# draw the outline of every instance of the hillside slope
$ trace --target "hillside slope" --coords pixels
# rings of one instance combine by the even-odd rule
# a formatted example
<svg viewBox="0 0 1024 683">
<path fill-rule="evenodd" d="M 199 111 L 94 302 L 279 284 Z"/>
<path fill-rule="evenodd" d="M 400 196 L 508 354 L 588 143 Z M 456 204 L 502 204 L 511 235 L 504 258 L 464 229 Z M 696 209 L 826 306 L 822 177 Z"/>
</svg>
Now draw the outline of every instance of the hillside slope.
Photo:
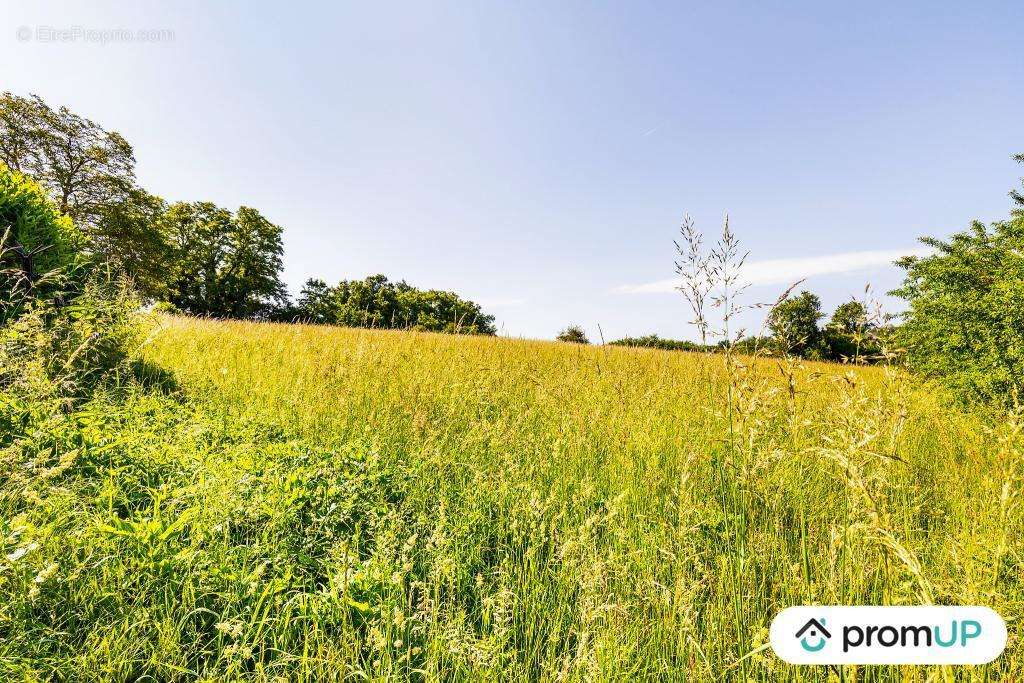
<svg viewBox="0 0 1024 683">
<path fill-rule="evenodd" d="M 1022 601 L 1021 436 L 1011 424 L 988 429 L 978 418 L 953 411 L 896 371 L 744 360 L 728 367 L 723 356 L 369 330 L 162 318 L 142 350 L 144 383 L 63 416 L 29 406 L 4 408 L 25 424 L 2 453 L 10 479 L 0 488 L 7 561 L 0 575 L 0 667 L 18 677 L 68 677 L 87 669 L 100 678 L 339 678 L 680 679 L 826 680 L 827 670 L 788 668 L 766 649 L 768 624 L 779 609 L 792 604 L 987 604 L 1001 612 L 1010 624 L 1011 644 L 1002 658 L 976 675 L 998 680 L 1024 671 L 1016 643 Z M 875 668 L 856 674 L 857 680 L 903 680 L 910 670 Z"/>
</svg>

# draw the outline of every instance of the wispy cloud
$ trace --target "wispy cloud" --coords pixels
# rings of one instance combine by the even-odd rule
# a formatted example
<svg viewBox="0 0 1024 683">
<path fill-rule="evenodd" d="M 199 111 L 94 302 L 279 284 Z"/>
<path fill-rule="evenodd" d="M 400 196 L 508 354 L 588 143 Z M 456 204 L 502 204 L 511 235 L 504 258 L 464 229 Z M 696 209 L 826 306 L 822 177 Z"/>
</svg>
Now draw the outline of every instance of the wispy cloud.
<svg viewBox="0 0 1024 683">
<path fill-rule="evenodd" d="M 749 261 L 744 265 L 742 276 L 745 281 L 753 285 L 788 284 L 811 276 L 844 274 L 867 270 L 888 265 L 899 258 L 909 255 L 924 255 L 930 251 L 926 248 L 910 248 L 906 249 L 864 251 L 795 258 L 776 259 L 757 261 Z M 679 278 L 674 278 L 636 285 L 625 285 L 615 288 L 616 292 L 634 294 L 671 292 L 679 285 Z"/>
<path fill-rule="evenodd" d="M 506 308 L 519 307 L 526 304 L 526 300 L 521 298 L 507 298 L 505 299 L 497 298 L 495 299 L 480 299 L 478 302 L 482 308 Z"/>
</svg>

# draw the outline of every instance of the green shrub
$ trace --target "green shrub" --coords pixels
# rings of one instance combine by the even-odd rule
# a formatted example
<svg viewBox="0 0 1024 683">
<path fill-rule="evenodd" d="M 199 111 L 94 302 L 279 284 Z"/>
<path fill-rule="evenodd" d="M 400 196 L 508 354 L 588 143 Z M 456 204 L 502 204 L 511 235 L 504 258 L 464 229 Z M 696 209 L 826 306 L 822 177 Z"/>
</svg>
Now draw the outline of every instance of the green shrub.
<svg viewBox="0 0 1024 683">
<path fill-rule="evenodd" d="M 124 369 L 132 344 L 139 336 L 143 321 L 137 312 L 138 301 L 123 283 L 93 277 L 85 284 L 81 293 L 61 307 L 48 302 L 37 301 L 19 317 L 0 329 L 0 391 L 7 390 L 25 396 L 83 397 L 101 380 Z"/>
<path fill-rule="evenodd" d="M 665 350 L 692 351 L 705 351 L 712 350 L 713 347 L 703 346 L 694 342 L 683 340 L 677 340 L 662 338 L 655 334 L 651 334 L 640 337 L 627 337 L 609 342 L 610 345 L 619 346 L 647 348 L 655 348 Z"/>
<path fill-rule="evenodd" d="M 136 335 L 139 320 L 134 310 L 139 306 L 124 282 L 114 279 L 101 268 L 87 267 L 95 264 L 86 250 L 86 241 L 67 216 L 59 214 L 34 180 L 0 165 L 0 223 L 3 233 L 0 273 L 0 389 L 24 396 L 80 396 L 110 371 L 123 367 L 130 339 Z"/>
<path fill-rule="evenodd" d="M 921 241 L 937 250 L 934 254 L 923 258 L 907 257 L 898 262 L 907 272 L 903 286 L 892 293 L 909 301 L 909 309 L 904 315 L 904 323 L 896 329 L 896 339 L 905 350 L 909 366 L 927 376 L 940 380 L 964 400 L 1011 406 L 1021 401 L 1024 383 L 1024 269 L 1024 216 L 987 226 L 975 221 L 970 230 L 953 235 L 947 242 L 925 237 Z"/>
<path fill-rule="evenodd" d="M 580 344 L 590 344 L 589 340 L 586 336 L 585 332 L 582 327 L 575 325 L 570 325 L 559 333 L 556 338 L 557 341 Z"/>
<path fill-rule="evenodd" d="M 86 259 L 84 237 L 74 226 L 68 217 L 58 212 L 35 181 L 0 164 L 0 286 L 0 324 L 17 316 L 31 299 L 39 297 L 55 297 L 66 286 L 68 276 L 77 272 Z"/>
</svg>

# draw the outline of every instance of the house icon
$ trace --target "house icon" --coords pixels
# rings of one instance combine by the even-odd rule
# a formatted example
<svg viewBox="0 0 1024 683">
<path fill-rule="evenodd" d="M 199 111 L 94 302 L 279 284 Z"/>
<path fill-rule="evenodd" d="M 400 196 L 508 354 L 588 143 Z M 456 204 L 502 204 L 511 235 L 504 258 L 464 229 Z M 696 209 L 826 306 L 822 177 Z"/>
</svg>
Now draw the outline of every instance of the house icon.
<svg viewBox="0 0 1024 683">
<path fill-rule="evenodd" d="M 801 646 L 808 652 L 816 652 L 821 650 L 826 645 L 827 641 L 831 636 L 830 632 L 825 628 L 825 619 L 812 619 L 806 622 L 794 636 L 800 639 Z"/>
</svg>

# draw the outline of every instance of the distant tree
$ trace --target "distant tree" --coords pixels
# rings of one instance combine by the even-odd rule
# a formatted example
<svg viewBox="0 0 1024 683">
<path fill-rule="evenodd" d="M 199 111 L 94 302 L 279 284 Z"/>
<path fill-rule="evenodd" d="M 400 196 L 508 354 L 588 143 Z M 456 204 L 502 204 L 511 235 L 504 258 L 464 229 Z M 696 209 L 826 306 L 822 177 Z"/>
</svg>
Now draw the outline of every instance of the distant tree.
<svg viewBox="0 0 1024 683">
<path fill-rule="evenodd" d="M 187 312 L 224 317 L 245 318 L 267 316 L 286 301 L 285 288 L 280 279 L 283 250 L 280 226 L 273 224 L 252 208 L 242 207 L 234 214 L 209 202 L 176 203 L 166 211 L 161 227 L 171 238 L 178 267 L 168 289 L 168 301 Z"/>
<path fill-rule="evenodd" d="M 420 290 L 403 281 L 393 282 L 383 275 L 377 274 L 361 280 L 344 280 L 332 288 L 320 279 L 308 279 L 293 310 L 295 317 L 305 321 L 359 327 L 391 329 L 405 329 L 462 334 L 495 334 L 494 317 L 484 314 L 479 304 L 461 298 L 456 293 L 439 290 Z"/>
<path fill-rule="evenodd" d="M 334 324 L 338 322 L 333 301 L 333 289 L 324 280 L 311 278 L 307 280 L 302 289 L 294 311 L 295 317 L 304 322 L 327 324 Z"/>
<path fill-rule="evenodd" d="M 828 328 L 847 335 L 853 335 L 868 325 L 867 312 L 866 306 L 861 302 L 853 300 L 839 305 L 833 313 L 827 326 Z"/>
<path fill-rule="evenodd" d="M 906 257 L 897 262 L 907 272 L 903 285 L 892 293 L 907 300 L 909 307 L 895 333 L 897 342 L 905 349 L 908 364 L 926 376 L 940 379 L 964 400 L 989 402 L 1010 406 L 1024 398 L 1021 394 L 1024 383 L 1024 291 L 1024 214 L 1018 213 L 1009 220 L 986 225 L 975 221 L 969 230 L 955 234 L 947 240 L 926 237 L 920 240 L 935 249 L 935 253 L 925 257 Z"/>
<path fill-rule="evenodd" d="M 563 342 L 581 344 L 588 344 L 590 343 L 582 327 L 575 325 L 570 325 L 557 335 L 556 340 Z"/>
<path fill-rule="evenodd" d="M 788 297 L 773 308 L 768 318 L 768 327 L 771 333 L 773 344 L 777 351 L 806 358 L 820 358 L 822 354 L 821 331 L 818 326 L 818 321 L 823 317 L 820 298 L 809 291 L 802 291 L 799 295 Z"/>
<path fill-rule="evenodd" d="M 665 350 L 694 351 L 702 351 L 713 350 L 714 347 L 710 347 L 686 340 L 677 340 L 660 338 L 657 334 L 653 334 L 640 337 L 627 337 L 609 342 L 609 345 L 648 348 L 655 348 Z"/>
<path fill-rule="evenodd" d="M 822 333 L 826 355 L 831 360 L 860 360 L 861 356 L 869 355 L 873 349 L 868 349 L 869 335 L 874 326 L 869 323 L 866 306 L 858 301 L 849 301 L 838 306 Z"/>
</svg>

